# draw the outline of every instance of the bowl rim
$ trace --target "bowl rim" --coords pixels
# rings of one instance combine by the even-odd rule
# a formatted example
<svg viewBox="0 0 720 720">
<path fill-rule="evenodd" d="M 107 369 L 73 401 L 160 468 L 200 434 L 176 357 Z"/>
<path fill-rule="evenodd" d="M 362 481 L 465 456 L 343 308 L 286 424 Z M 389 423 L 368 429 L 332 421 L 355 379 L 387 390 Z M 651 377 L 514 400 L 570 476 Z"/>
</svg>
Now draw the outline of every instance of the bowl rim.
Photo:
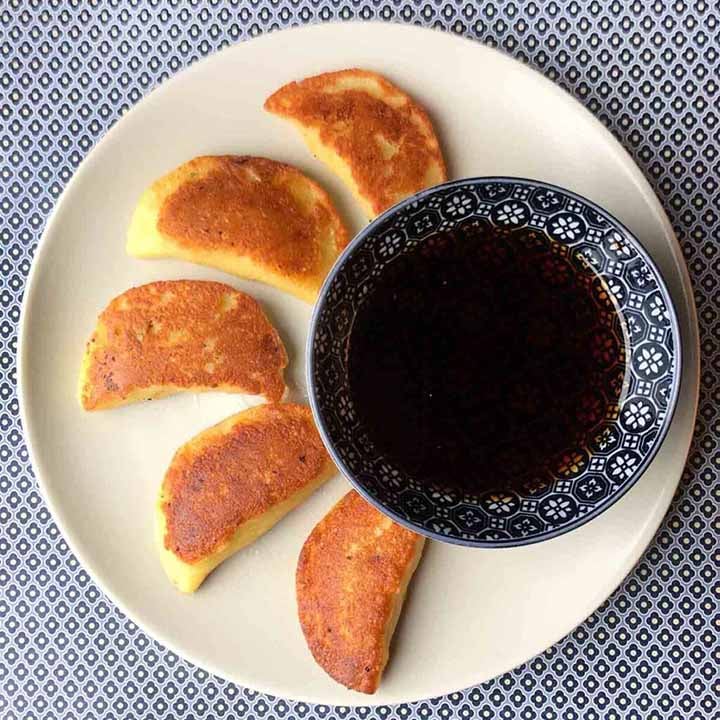
<svg viewBox="0 0 720 720">
<path fill-rule="evenodd" d="M 555 184 L 518 176 L 472 176 L 452 180 L 422 190 L 400 201 L 372 220 L 355 235 L 334 262 L 321 287 L 311 315 L 305 349 L 306 359 L 306 380 L 309 402 L 315 423 L 324 445 L 340 472 L 364 499 L 381 512 L 404 527 L 427 538 L 448 544 L 477 548 L 496 549 L 531 545 L 550 540 L 573 531 L 594 519 L 618 502 L 639 480 L 651 464 L 667 437 L 676 409 L 682 383 L 683 356 L 680 327 L 675 306 L 662 273 L 637 236 L 610 212 L 585 196 Z M 667 306 L 673 343 L 675 367 L 665 418 L 652 447 L 630 479 L 616 493 L 609 496 L 605 502 L 571 523 L 535 536 L 494 540 L 472 540 L 448 536 L 421 527 L 401 516 L 376 499 L 366 490 L 349 469 L 334 446 L 319 408 L 315 383 L 313 379 L 315 366 L 312 352 L 320 315 L 326 304 L 327 292 L 343 266 L 373 232 L 389 218 L 413 204 L 452 187 L 485 185 L 491 183 L 520 185 L 557 191 L 578 201 L 613 222 L 647 265 L 653 269 L 659 281 L 658 288 Z"/>
</svg>

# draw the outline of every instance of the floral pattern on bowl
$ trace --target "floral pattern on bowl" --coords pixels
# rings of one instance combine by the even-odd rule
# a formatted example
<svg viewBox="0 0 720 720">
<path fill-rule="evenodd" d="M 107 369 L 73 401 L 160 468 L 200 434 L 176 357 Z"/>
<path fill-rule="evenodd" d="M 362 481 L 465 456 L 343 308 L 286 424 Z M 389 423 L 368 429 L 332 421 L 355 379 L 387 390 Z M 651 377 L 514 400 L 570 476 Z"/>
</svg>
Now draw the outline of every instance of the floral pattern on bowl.
<svg viewBox="0 0 720 720">
<path fill-rule="evenodd" d="M 477 178 L 450 182 L 428 190 L 399 203 L 366 227 L 351 243 L 328 276 L 313 315 L 308 342 L 308 383 L 315 420 L 334 461 L 349 480 L 370 502 L 402 524 L 435 539 L 474 546 L 493 547 L 521 545 L 548 539 L 580 526 L 610 507 L 637 481 L 652 460 L 667 433 L 678 394 L 680 379 L 680 340 L 677 320 L 664 280 L 638 240 L 605 210 L 568 190 L 536 181 L 512 178 Z M 570 254 L 593 269 L 616 307 L 621 326 L 612 331 L 622 335 L 626 351 L 623 391 L 614 417 L 600 426 L 588 450 L 569 453 L 550 481 L 519 491 L 488 492 L 478 495 L 434 491 L 408 478 L 376 450 L 357 420 L 348 386 L 346 345 L 356 312 L 386 264 L 435 233 L 469 221 L 488 223 L 498 229 L 535 231 L 568 248 Z"/>
</svg>

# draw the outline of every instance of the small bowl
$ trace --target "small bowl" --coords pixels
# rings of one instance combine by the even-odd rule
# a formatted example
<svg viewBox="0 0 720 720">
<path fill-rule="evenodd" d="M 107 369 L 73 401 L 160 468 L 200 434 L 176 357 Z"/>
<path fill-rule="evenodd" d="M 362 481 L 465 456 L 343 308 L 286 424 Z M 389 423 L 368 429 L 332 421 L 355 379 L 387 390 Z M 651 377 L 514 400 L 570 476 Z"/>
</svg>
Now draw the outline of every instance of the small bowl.
<svg viewBox="0 0 720 720">
<path fill-rule="evenodd" d="M 362 230 L 339 258 L 323 285 L 311 322 L 308 343 L 308 383 L 311 407 L 324 443 L 340 470 L 367 500 L 391 518 L 417 532 L 437 540 L 477 547 L 506 547 L 534 543 L 563 534 L 598 516 L 631 488 L 652 461 L 667 433 L 678 396 L 681 373 L 679 325 L 667 288 L 655 264 L 632 233 L 606 211 L 585 198 L 559 187 L 527 179 L 495 177 L 458 180 L 428 189 L 394 206 Z M 435 232 L 447 230 L 470 220 L 479 220 L 498 230 L 529 229 L 567 248 L 567 255 L 592 268 L 613 300 L 618 320 L 611 326 L 626 348 L 623 390 L 611 413 L 597 429 L 587 450 L 578 448 L 548 481 L 518 490 L 487 491 L 476 495 L 460 490 L 439 491 L 415 482 L 374 446 L 354 409 L 348 381 L 347 344 L 357 310 L 372 292 L 385 267 L 397 257 L 416 248 Z"/>
</svg>

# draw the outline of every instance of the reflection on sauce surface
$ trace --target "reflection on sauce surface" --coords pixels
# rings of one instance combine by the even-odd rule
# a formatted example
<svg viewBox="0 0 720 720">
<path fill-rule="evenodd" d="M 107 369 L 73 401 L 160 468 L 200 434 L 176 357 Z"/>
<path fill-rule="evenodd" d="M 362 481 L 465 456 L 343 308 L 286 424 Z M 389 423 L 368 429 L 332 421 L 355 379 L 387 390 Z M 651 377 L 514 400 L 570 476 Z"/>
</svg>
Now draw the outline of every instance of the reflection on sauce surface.
<svg viewBox="0 0 720 720">
<path fill-rule="evenodd" d="M 527 229 L 508 233 L 481 226 L 476 222 L 436 235 L 387 264 L 374 289 L 357 313 L 349 340 L 349 375 L 352 398 L 359 418 L 378 451 L 419 482 L 473 493 L 516 488 L 552 476 L 569 451 L 587 447 L 597 426 L 611 414 L 623 387 L 625 348 L 611 327 L 616 311 L 601 280 L 579 258 L 571 258 L 567 248 Z"/>
</svg>

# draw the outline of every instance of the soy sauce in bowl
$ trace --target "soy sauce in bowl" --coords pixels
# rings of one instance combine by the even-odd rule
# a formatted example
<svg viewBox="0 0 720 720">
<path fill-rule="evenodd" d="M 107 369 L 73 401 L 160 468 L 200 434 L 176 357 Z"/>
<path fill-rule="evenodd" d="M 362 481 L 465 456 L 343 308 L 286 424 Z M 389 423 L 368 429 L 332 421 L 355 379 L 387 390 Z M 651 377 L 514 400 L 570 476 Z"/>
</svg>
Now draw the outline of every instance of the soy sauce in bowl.
<svg viewBox="0 0 720 720">
<path fill-rule="evenodd" d="M 366 500 L 395 521 L 434 539 L 473 547 L 494 548 L 527 545 L 563 535 L 601 515 L 627 492 L 645 472 L 668 434 L 683 374 L 680 329 L 668 287 L 640 240 L 607 210 L 567 189 L 528 178 L 480 177 L 450 181 L 403 200 L 360 231 L 339 258 L 322 287 L 309 327 L 307 376 L 309 399 L 321 437 L 339 469 Z"/>
<path fill-rule="evenodd" d="M 359 420 L 377 450 L 418 483 L 476 495 L 486 492 L 515 490 L 551 479 L 574 450 L 586 448 L 602 422 L 615 417 L 624 383 L 625 347 L 612 327 L 618 315 L 606 285 L 583 259 L 541 233 L 526 229 L 512 232 L 469 221 L 448 232 L 439 232 L 386 265 L 355 317 L 347 345 L 349 390 Z"/>
</svg>

